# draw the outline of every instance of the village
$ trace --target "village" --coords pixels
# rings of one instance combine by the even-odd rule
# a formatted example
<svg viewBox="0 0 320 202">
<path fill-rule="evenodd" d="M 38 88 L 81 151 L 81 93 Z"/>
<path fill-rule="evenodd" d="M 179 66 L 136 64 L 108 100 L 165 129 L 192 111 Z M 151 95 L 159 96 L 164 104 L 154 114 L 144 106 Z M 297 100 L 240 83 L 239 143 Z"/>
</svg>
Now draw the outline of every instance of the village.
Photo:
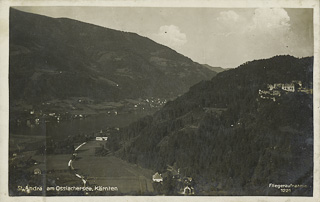
<svg viewBox="0 0 320 202">
<path fill-rule="evenodd" d="M 281 83 L 267 84 L 267 89 L 262 89 L 264 90 L 259 89 L 259 94 L 261 99 L 276 101 L 276 99 L 280 97 L 281 95 L 289 93 L 293 93 L 297 92 L 300 93 L 313 94 L 313 90 L 314 89 L 303 86 L 301 81 L 295 80 L 294 80 L 290 83 Z"/>
<path fill-rule="evenodd" d="M 15 104 L 13 111 L 20 111 L 20 113 L 16 113 L 15 116 L 10 117 L 11 124 L 15 124 L 17 126 L 26 126 L 32 128 L 42 123 L 46 123 L 51 122 L 60 123 L 61 121 L 72 120 L 82 120 L 88 117 L 92 116 L 96 114 L 105 114 L 108 116 L 116 116 L 120 114 L 124 114 L 133 113 L 140 111 L 156 110 L 160 108 L 166 104 L 167 100 L 166 98 L 156 98 L 152 97 L 148 98 L 128 99 L 122 100 L 118 102 L 110 102 L 108 101 L 100 102 L 87 98 L 82 97 L 80 98 L 74 98 L 70 100 L 55 100 L 41 103 L 40 105 L 32 106 L 20 105 L 19 103 Z"/>
</svg>

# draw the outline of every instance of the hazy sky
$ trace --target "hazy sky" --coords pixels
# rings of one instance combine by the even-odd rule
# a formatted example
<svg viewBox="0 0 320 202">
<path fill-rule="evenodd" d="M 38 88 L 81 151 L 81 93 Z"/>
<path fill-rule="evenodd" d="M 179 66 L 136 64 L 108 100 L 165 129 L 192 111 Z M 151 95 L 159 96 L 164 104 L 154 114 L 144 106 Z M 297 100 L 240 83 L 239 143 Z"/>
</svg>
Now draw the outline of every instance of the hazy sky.
<svg viewBox="0 0 320 202">
<path fill-rule="evenodd" d="M 297 8 L 295 9 L 271 8 L 158 8 L 116 7 L 15 7 L 20 10 L 44 15 L 52 17 L 66 17 L 118 30 L 134 32 L 147 37 L 159 43 L 166 45 L 199 63 L 226 68 L 233 68 L 247 61 L 264 58 L 268 58 L 277 55 L 289 54 L 298 57 L 313 56 L 313 13 L 312 9 Z"/>
</svg>

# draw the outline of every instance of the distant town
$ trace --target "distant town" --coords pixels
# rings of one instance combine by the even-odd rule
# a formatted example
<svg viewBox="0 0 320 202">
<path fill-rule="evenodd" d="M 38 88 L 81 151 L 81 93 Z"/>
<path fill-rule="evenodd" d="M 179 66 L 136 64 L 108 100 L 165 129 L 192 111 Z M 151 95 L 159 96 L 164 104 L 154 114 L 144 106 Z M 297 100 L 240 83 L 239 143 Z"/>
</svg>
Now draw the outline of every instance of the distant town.
<svg viewBox="0 0 320 202">
<path fill-rule="evenodd" d="M 68 120 L 77 119 L 81 120 L 86 118 L 89 116 L 99 113 L 99 114 L 104 113 L 109 116 L 116 116 L 120 114 L 133 113 L 137 111 L 141 111 L 154 110 L 158 109 L 164 105 L 168 100 L 165 98 L 156 98 L 152 97 L 148 98 L 132 99 L 126 99 L 119 102 L 111 102 L 95 101 L 92 99 L 82 97 L 80 98 L 75 98 L 71 100 L 54 100 L 50 102 L 41 103 L 40 105 L 25 105 L 17 103 L 13 107 L 12 113 L 18 112 L 18 114 L 14 116 L 15 120 L 10 120 L 11 122 L 15 122 L 18 126 L 25 125 L 31 128 L 38 125 L 42 122 L 53 122 L 60 123 L 61 121 Z"/>
</svg>

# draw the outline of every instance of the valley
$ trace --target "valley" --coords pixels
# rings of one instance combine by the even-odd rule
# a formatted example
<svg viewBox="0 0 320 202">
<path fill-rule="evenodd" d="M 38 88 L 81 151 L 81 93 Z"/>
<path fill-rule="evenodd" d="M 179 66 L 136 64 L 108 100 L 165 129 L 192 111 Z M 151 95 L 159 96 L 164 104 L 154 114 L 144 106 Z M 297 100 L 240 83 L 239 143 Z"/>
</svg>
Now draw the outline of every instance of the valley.
<svg viewBox="0 0 320 202">
<path fill-rule="evenodd" d="M 198 63 L 168 47 L 135 33 L 120 31 L 67 18 L 56 18 L 24 12 L 11 7 L 10 11 L 9 76 L 9 196 L 112 196 L 116 195 L 175 196 L 313 196 L 314 166 L 314 104 L 313 57 L 296 57 L 289 55 L 275 55 L 269 58 L 248 61 L 234 68 L 226 70 L 221 67 Z"/>
</svg>

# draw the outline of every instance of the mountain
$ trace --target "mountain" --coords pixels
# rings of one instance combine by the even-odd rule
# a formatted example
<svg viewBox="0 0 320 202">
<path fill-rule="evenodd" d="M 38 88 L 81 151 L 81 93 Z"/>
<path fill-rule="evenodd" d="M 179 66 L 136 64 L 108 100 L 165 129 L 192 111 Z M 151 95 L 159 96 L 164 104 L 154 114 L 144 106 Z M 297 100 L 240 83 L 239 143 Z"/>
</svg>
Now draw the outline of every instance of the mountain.
<svg viewBox="0 0 320 202">
<path fill-rule="evenodd" d="M 201 65 L 215 72 L 219 73 L 228 70 L 220 67 L 214 67 L 207 64 L 203 64 Z"/>
<path fill-rule="evenodd" d="M 89 97 L 94 99 L 111 100 L 152 96 L 157 97 L 175 97 L 185 92 L 193 85 L 202 80 L 211 79 L 216 73 L 205 68 L 201 65 L 165 46 L 156 43 L 148 38 L 132 33 L 114 30 L 65 18 L 52 18 L 24 12 L 10 8 L 10 45 L 9 49 L 10 53 L 9 70 L 10 96 L 11 102 L 20 100 L 31 103 L 38 103 L 53 99 L 63 99 L 71 97 Z"/>
<path fill-rule="evenodd" d="M 162 109 L 152 116 L 146 117 L 124 129 L 121 134 L 110 137 L 109 145 L 117 155 L 126 160 L 157 171 L 161 173 L 167 173 L 168 165 L 180 170 L 180 176 L 194 178 L 195 193 L 202 195 L 312 195 L 313 151 L 313 96 L 311 92 L 313 73 L 313 58 L 309 57 L 300 59 L 289 56 L 277 56 L 273 58 L 248 62 L 234 69 L 220 73 L 210 81 L 203 81 L 190 88 L 188 92 L 175 100 L 167 103 Z M 304 188 L 295 188 L 282 192 L 276 188 L 272 187 L 272 184 L 283 184 L 304 185 Z M 295 92 L 281 89 L 272 91 L 268 91 L 268 85 L 290 86 L 295 85 Z M 269 92 L 271 97 L 267 99 L 260 92 Z M 179 189 L 176 185 L 176 193 L 166 192 L 170 194 L 178 193 Z M 271 99 L 273 94 L 275 99 Z"/>
</svg>

